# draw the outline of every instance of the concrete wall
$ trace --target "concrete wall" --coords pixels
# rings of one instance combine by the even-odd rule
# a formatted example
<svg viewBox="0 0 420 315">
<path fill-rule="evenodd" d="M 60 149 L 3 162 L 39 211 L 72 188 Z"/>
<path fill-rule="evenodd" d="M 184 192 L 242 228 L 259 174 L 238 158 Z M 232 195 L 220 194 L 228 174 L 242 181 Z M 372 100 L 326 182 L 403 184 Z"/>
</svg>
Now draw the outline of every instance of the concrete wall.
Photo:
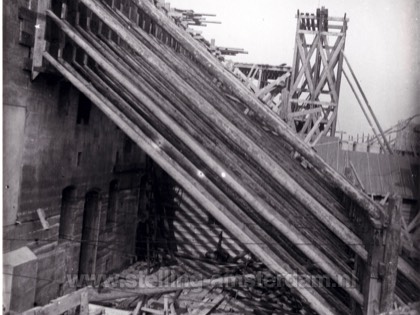
<svg viewBox="0 0 420 315">
<path fill-rule="evenodd" d="M 99 192 L 100 204 L 99 237 L 95 272 L 100 273 L 117 269 L 133 260 L 140 177 L 144 170 L 145 154 L 130 140 L 103 114 L 93 105 L 91 109 L 88 124 L 76 122 L 80 96 L 78 91 L 58 76 L 42 74 L 31 83 L 29 72 L 23 70 L 24 60 L 30 56 L 30 48 L 18 44 L 19 32 L 18 7 L 29 5 L 27 0 L 6 0 L 3 5 L 4 39 L 4 57 L 3 61 L 4 77 L 4 182 L 4 252 L 27 246 L 38 256 L 39 261 L 36 303 L 41 304 L 72 289 L 66 283 L 66 274 L 77 274 L 79 261 L 84 205 L 86 193 L 92 190 Z M 75 203 L 72 209 L 72 239 L 59 240 L 59 229 L 63 189 L 72 185 L 76 190 Z M 109 186 L 112 180 L 118 180 L 117 221 L 111 228 L 106 222 Z M 47 230 L 43 229 L 37 214 L 37 208 L 42 208 L 51 227 Z"/>
</svg>

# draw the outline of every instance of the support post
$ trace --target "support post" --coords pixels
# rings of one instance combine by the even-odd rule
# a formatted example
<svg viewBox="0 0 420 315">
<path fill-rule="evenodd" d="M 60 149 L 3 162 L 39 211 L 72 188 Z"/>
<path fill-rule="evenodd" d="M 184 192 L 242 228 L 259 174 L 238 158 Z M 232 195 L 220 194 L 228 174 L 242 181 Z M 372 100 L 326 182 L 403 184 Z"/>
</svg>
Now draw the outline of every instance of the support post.
<svg viewBox="0 0 420 315">
<path fill-rule="evenodd" d="M 45 13 L 51 6 L 50 0 L 38 0 L 37 7 L 37 17 L 35 27 L 34 45 L 32 53 L 31 79 L 33 80 L 37 77 L 40 72 L 38 71 L 42 68 L 43 62 L 43 55 L 42 55 L 45 50 L 46 44 L 45 38 L 46 26 L 46 17 Z"/>
<path fill-rule="evenodd" d="M 396 285 L 397 271 L 399 252 L 401 221 L 401 216 L 399 211 L 400 201 L 398 197 L 394 196 L 389 202 L 388 211 L 389 218 L 386 226 L 382 229 L 374 229 L 370 235 L 366 239 L 371 241 L 369 248 L 369 255 L 364 274 L 363 283 L 363 291 L 364 299 L 363 314 L 368 315 L 374 315 L 391 310 L 393 303 L 394 290 Z"/>
<path fill-rule="evenodd" d="M 399 256 L 400 239 L 401 219 L 402 219 L 400 210 L 401 206 L 401 198 L 394 198 L 390 200 L 388 209 L 389 211 L 389 221 L 388 226 L 386 229 L 386 236 L 384 252 L 384 269 L 383 283 L 381 293 L 380 311 L 385 312 L 390 311 L 392 308 L 394 297 L 394 292 L 396 284 L 398 260 Z"/>
</svg>

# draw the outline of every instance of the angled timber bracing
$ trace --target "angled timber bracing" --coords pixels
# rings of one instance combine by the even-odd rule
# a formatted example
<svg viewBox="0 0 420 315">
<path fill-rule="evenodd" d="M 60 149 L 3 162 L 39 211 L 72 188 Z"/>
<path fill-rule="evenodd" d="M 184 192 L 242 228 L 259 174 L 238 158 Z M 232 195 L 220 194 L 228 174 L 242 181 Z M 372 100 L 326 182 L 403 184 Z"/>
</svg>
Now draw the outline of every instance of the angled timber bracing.
<svg viewBox="0 0 420 315">
<path fill-rule="evenodd" d="M 264 103 L 273 111 L 281 116 L 285 120 L 286 117 L 281 110 L 284 106 L 287 86 L 289 81 L 291 69 L 284 64 L 278 66 L 259 64 L 237 63 L 231 65 L 227 63 L 227 66 L 238 78 L 248 88 Z"/>
<path fill-rule="evenodd" d="M 411 264 L 402 258 L 398 259 L 399 233 L 399 201 L 391 198 L 387 208 L 377 204 L 329 166 L 276 115 L 270 110 L 213 56 L 184 30 L 176 26 L 168 16 L 147 0 L 82 0 L 78 1 L 55 1 L 46 12 L 48 25 L 54 25 L 48 33 L 46 49 L 43 53 L 44 60 L 85 95 L 153 159 L 156 163 L 176 181 L 191 201 L 204 209 L 272 272 L 280 276 L 299 298 L 318 314 L 372 314 L 390 309 L 395 287 L 396 297 L 404 303 L 415 299 L 412 294 L 420 285 L 420 277 Z M 313 285 L 312 277 L 328 277 L 332 285 Z M 335 63 L 336 57 L 321 54 L 320 59 L 329 58 Z M 323 29 L 317 37 L 327 36 L 328 30 Z"/>
<path fill-rule="evenodd" d="M 342 52 L 345 45 L 348 18 L 340 18 L 328 17 L 328 9 L 322 8 L 317 10 L 317 14 L 297 13 L 297 25 L 294 58 L 291 77 L 287 113 L 287 119 L 289 124 L 295 131 L 304 136 L 306 142 L 316 144 L 322 135 L 329 135 L 334 136 L 336 128 L 343 60 Z"/>
</svg>

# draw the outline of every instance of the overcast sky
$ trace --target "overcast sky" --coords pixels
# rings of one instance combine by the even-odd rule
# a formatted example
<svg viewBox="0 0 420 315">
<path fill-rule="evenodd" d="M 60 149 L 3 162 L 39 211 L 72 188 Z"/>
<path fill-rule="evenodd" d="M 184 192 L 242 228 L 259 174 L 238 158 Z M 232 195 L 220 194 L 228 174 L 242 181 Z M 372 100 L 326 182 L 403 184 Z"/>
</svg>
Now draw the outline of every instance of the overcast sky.
<svg viewBox="0 0 420 315">
<path fill-rule="evenodd" d="M 292 64 L 296 26 L 295 16 L 298 9 L 302 12 L 315 13 L 317 6 L 327 6 L 330 16 L 342 16 L 346 13 L 349 20 L 345 52 L 365 92 L 372 107 L 384 129 L 420 111 L 420 0 L 354 0 L 350 1 L 336 0 L 188 0 L 170 0 L 171 6 L 183 9 L 191 9 L 197 12 L 218 14 L 215 18 L 207 18 L 222 21 L 221 25 L 210 25 L 206 27 L 195 27 L 195 29 L 203 31 L 203 36 L 208 39 L 214 38 L 218 46 L 245 48 L 249 55 L 239 55 L 231 60 L 258 63 L 281 64 L 281 63 Z M 351 134 L 370 132 L 370 127 L 343 77 L 341 89 L 339 115 L 337 130 L 343 130 Z"/>
</svg>

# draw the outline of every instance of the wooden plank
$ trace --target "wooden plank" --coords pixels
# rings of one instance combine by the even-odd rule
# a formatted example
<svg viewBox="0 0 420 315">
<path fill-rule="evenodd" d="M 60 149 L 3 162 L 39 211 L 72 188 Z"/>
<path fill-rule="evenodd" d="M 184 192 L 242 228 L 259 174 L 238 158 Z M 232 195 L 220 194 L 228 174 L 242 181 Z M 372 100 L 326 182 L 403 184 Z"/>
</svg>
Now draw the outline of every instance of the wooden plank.
<svg viewBox="0 0 420 315">
<path fill-rule="evenodd" d="M 362 291 L 364 296 L 363 315 L 377 315 L 379 312 L 379 308 L 381 300 L 381 282 L 379 278 L 379 273 L 378 268 L 383 262 L 383 257 L 382 230 L 376 229 L 372 231 L 372 237 L 368 237 L 371 241 L 369 252 L 369 256 L 363 276 L 362 287 Z"/>
<path fill-rule="evenodd" d="M 288 116 L 289 118 L 301 116 L 305 115 L 318 113 L 322 112 L 322 108 L 318 107 L 317 108 L 295 112 L 289 113 Z"/>
<path fill-rule="evenodd" d="M 390 195 L 390 194 L 388 191 L 386 194 L 380 202 L 381 205 L 384 206 L 388 200 L 388 199 Z"/>
<path fill-rule="evenodd" d="M 398 271 L 399 271 L 413 284 L 418 288 L 416 289 L 420 289 L 420 275 L 418 271 L 416 270 L 408 263 L 405 260 L 401 255 L 398 261 Z"/>
<path fill-rule="evenodd" d="M 334 36 L 341 37 L 345 35 L 344 33 L 338 32 L 327 32 L 323 31 L 323 32 L 307 30 L 299 30 L 298 33 L 301 34 L 310 34 L 314 35 L 318 34 L 326 36 Z"/>
<path fill-rule="evenodd" d="M 39 208 L 37 209 L 37 213 L 41 223 L 44 230 L 48 230 L 50 227 L 50 225 L 46 218 L 45 211 L 43 209 Z"/>
<path fill-rule="evenodd" d="M 400 244 L 401 216 L 400 206 L 401 208 L 401 200 L 394 195 L 391 199 L 388 207 L 389 219 L 389 223 L 386 229 L 386 234 L 383 263 L 383 269 L 381 295 L 380 307 L 379 308 L 380 312 L 386 312 L 391 310 L 392 308 L 397 277 L 398 260 Z"/>
<path fill-rule="evenodd" d="M 343 56 L 346 63 L 355 82 L 365 102 L 366 106 L 368 109 L 382 137 L 382 139 L 390 154 L 393 154 L 393 151 L 385 135 L 383 130 L 372 109 L 364 92 L 348 60 L 346 56 L 343 51 Z M 378 139 L 379 141 L 378 135 L 374 134 Z"/>
<path fill-rule="evenodd" d="M 311 49 L 307 55 L 302 46 L 304 46 L 303 45 L 299 36 L 296 39 L 299 55 L 302 65 L 301 71 L 303 70 L 310 92 L 314 91 L 314 86 L 312 74 L 310 70 L 311 68 L 311 63 L 310 63 L 312 55 L 311 54 Z M 315 37 L 317 38 L 313 40 L 319 42 L 319 37 Z M 297 81 L 295 84 L 298 83 Z"/>
<path fill-rule="evenodd" d="M 169 311 L 168 296 L 166 295 L 164 295 L 164 307 L 163 311 L 164 315 L 169 315 Z"/>
<path fill-rule="evenodd" d="M 352 162 L 350 161 L 349 163 L 352 170 L 356 178 L 358 183 L 363 191 L 365 191 L 364 185 L 363 184 L 354 166 Z"/>
<path fill-rule="evenodd" d="M 141 311 L 145 313 L 148 313 L 158 315 L 164 315 L 166 314 L 162 311 L 157 310 L 146 307 L 142 307 Z"/>
<path fill-rule="evenodd" d="M 374 181 L 373 177 L 374 177 L 372 166 L 373 162 L 372 164 L 370 153 L 366 152 L 361 153 L 364 155 L 366 163 L 366 169 L 367 179 L 369 184 L 366 186 L 369 188 L 368 193 L 369 194 L 371 195 L 375 193 L 373 184 L 372 184 Z"/>
<path fill-rule="evenodd" d="M 318 42 L 318 48 L 319 54 L 321 57 L 322 62 L 327 75 L 327 79 L 329 83 L 329 87 L 331 92 L 332 98 L 332 102 L 336 104 L 338 103 L 338 96 L 336 84 L 335 80 L 333 78 L 333 74 L 334 68 L 331 68 L 330 64 L 328 61 L 326 55 L 325 57 L 325 52 L 320 42 Z"/>
<path fill-rule="evenodd" d="M 81 293 L 80 298 L 80 315 L 89 315 L 89 307 L 88 294 L 87 290 L 83 290 Z"/>
<path fill-rule="evenodd" d="M 222 302 L 224 300 L 224 296 L 220 294 L 221 295 L 219 295 L 213 299 L 207 298 L 200 303 L 192 313 L 194 315 L 208 315 L 212 313 Z"/>
<path fill-rule="evenodd" d="M 344 21 L 348 22 L 349 20 L 348 18 L 344 17 L 345 18 L 340 17 L 336 17 L 328 16 L 326 19 L 329 21 L 343 22 Z M 294 17 L 297 18 L 299 20 L 303 18 L 308 19 L 312 19 L 310 20 L 316 19 L 320 19 L 316 16 L 306 15 L 299 15 L 299 14 Z"/>
<path fill-rule="evenodd" d="M 328 68 L 324 68 L 321 73 L 316 89 L 312 96 L 315 98 L 318 98 L 325 85 L 329 71 L 329 69 L 334 69 L 339 60 L 339 58 L 341 54 L 341 50 L 344 46 L 345 40 L 341 39 L 336 49 L 333 53 L 328 61 Z"/>
<path fill-rule="evenodd" d="M 320 115 L 314 124 L 312 128 L 307 134 L 304 140 L 306 142 L 310 142 L 310 141 L 316 130 L 318 130 L 318 128 L 320 124 L 324 117 L 321 115 Z"/>
<path fill-rule="evenodd" d="M 171 315 L 177 315 L 176 308 L 175 310 L 175 305 L 173 302 L 170 306 L 170 311 Z"/>
<path fill-rule="evenodd" d="M 407 228 L 408 232 L 411 232 L 413 230 L 419 225 L 420 221 L 420 210 L 417 214 L 409 224 Z"/>
<path fill-rule="evenodd" d="M 124 310 L 108 307 L 100 306 L 102 305 L 89 304 L 89 315 L 95 315 L 93 314 L 102 315 L 132 315 L 132 312 L 130 311 Z"/>
<path fill-rule="evenodd" d="M 367 159 L 367 155 L 363 152 L 351 151 L 352 152 L 348 152 L 349 159 L 349 163 L 351 162 L 356 170 L 357 174 L 359 174 L 360 181 L 362 182 L 366 192 L 370 192 L 369 174 L 368 167 Z"/>
<path fill-rule="evenodd" d="M 383 172 L 381 167 L 382 165 L 380 162 L 380 158 L 379 154 L 375 154 L 369 153 L 373 161 L 372 165 L 373 171 L 374 189 L 374 193 L 377 195 L 383 196 L 389 191 L 386 191 L 384 186 L 385 186 L 383 182 Z"/>
<path fill-rule="evenodd" d="M 31 79 L 34 80 L 38 76 L 39 72 L 37 69 L 41 69 L 43 64 L 43 55 L 42 55 L 45 50 L 46 44 L 45 38 L 46 26 L 46 17 L 45 13 L 47 9 L 49 9 L 51 5 L 50 2 L 52 0 L 38 0 L 37 5 L 37 17 L 35 27 L 34 46 L 32 56 L 32 68 Z"/>
<path fill-rule="evenodd" d="M 29 310 L 23 311 L 25 312 L 20 313 L 20 315 L 37 315 L 41 314 L 41 312 L 42 308 L 40 307 L 37 307 L 33 308 Z"/>
<path fill-rule="evenodd" d="M 79 306 L 83 303 L 83 307 L 81 307 L 82 312 L 79 314 L 87 315 L 88 313 L 87 292 L 88 288 L 84 288 L 74 292 L 56 299 L 52 301 L 48 304 L 42 307 L 38 307 L 27 311 L 22 314 L 23 315 L 39 314 L 48 315 L 57 315 L 71 310 Z"/>
<path fill-rule="evenodd" d="M 295 61 L 296 63 L 296 67 L 295 71 L 298 73 L 291 77 L 293 81 L 290 82 L 294 85 L 290 88 L 290 95 L 293 97 L 297 89 L 302 78 L 305 74 L 306 67 L 304 66 L 310 63 L 310 59 L 315 51 L 316 49 L 316 45 L 310 48 L 309 52 L 304 57 L 300 55 L 301 53 L 299 49 L 299 37 L 300 36 L 296 35 L 296 58 L 301 60 L 302 61 L 302 65 L 299 69 L 298 66 L 299 62 Z M 319 36 L 317 34 L 315 38 L 314 37 L 314 42 L 315 42 L 319 40 Z M 297 77 L 295 79 L 294 76 L 295 76 Z"/>
<path fill-rule="evenodd" d="M 302 105 L 308 104 L 319 105 L 332 107 L 336 107 L 337 105 L 337 103 L 328 102 L 322 101 L 306 100 L 300 99 L 290 99 L 290 102 L 294 103 L 298 103 Z"/>
<path fill-rule="evenodd" d="M 378 158 L 378 162 L 380 165 L 381 172 L 382 176 L 382 183 L 383 191 L 386 194 L 392 191 L 393 191 L 392 178 L 391 171 L 389 163 L 389 155 L 381 154 L 377 154 Z"/>
</svg>

